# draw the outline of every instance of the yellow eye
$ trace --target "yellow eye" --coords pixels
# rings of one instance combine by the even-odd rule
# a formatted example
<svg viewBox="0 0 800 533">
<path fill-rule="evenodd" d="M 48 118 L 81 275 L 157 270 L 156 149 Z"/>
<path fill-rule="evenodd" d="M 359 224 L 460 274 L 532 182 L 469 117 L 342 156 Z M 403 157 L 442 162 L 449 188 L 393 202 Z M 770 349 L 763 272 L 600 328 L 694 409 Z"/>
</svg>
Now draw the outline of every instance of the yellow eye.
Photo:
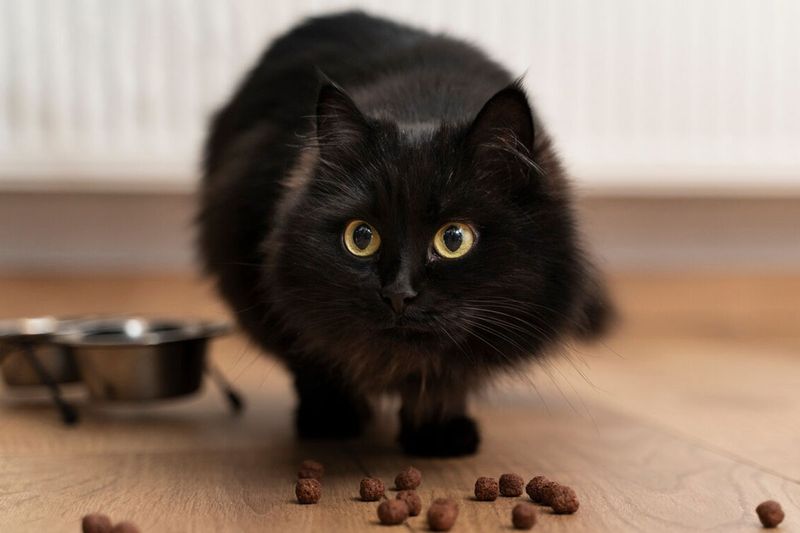
<svg viewBox="0 0 800 533">
<path fill-rule="evenodd" d="M 471 226 L 467 224 L 459 222 L 451 222 L 441 227 L 434 236 L 433 245 L 436 252 L 442 257 L 449 259 L 454 259 L 462 257 L 473 247 L 475 240 L 475 233 Z"/>
<path fill-rule="evenodd" d="M 379 249 L 381 241 L 379 234 L 375 228 L 363 220 L 353 220 L 348 223 L 344 231 L 343 237 L 345 245 L 348 251 L 354 255 L 361 257 L 367 257 L 372 255 Z"/>
</svg>

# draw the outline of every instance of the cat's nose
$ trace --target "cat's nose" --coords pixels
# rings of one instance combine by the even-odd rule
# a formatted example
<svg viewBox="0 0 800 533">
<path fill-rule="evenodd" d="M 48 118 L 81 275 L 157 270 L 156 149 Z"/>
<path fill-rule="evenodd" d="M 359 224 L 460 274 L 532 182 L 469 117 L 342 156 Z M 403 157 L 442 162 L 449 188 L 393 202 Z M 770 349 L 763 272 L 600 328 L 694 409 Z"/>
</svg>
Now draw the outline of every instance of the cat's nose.
<svg viewBox="0 0 800 533">
<path fill-rule="evenodd" d="M 408 287 L 400 288 L 386 287 L 381 290 L 381 295 L 383 299 L 393 310 L 398 315 L 403 314 L 409 302 L 417 296 L 417 292 Z"/>
</svg>

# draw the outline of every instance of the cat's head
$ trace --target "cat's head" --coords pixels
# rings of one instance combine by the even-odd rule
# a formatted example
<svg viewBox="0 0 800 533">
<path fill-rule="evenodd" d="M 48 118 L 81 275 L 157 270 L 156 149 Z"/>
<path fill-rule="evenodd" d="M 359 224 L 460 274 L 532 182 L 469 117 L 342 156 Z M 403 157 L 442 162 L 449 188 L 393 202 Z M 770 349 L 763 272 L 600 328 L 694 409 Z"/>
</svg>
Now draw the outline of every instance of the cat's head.
<svg viewBox="0 0 800 533">
<path fill-rule="evenodd" d="M 584 292 L 584 264 L 575 237 L 572 212 L 561 168 L 544 132 L 540 131 L 523 90 L 515 84 L 493 95 L 471 121 L 420 128 L 366 117 L 343 91 L 330 84 L 320 89 L 315 142 L 308 150 L 270 240 L 268 278 L 273 308 L 291 332 L 320 345 L 341 347 L 345 359 L 349 350 L 371 351 L 387 365 L 394 352 L 410 358 L 450 358 L 445 364 L 506 364 L 536 351 L 568 329 Z"/>
</svg>

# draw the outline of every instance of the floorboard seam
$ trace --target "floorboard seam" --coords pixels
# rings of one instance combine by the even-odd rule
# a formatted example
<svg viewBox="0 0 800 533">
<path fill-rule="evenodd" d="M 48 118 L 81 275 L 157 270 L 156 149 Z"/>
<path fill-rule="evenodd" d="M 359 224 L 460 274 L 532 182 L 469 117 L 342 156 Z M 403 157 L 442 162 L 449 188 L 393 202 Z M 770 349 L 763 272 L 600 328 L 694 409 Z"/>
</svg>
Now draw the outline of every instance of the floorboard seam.
<svg viewBox="0 0 800 533">
<path fill-rule="evenodd" d="M 638 420 L 647 425 L 655 429 L 666 433 L 687 443 L 709 452 L 745 466 L 751 467 L 764 473 L 775 476 L 792 483 L 800 485 L 800 480 L 784 474 L 774 469 L 725 449 L 720 446 L 707 441 L 701 438 L 680 430 L 658 421 L 633 413 L 622 410 L 617 411 L 617 412 L 635 420 Z M 616 412 L 617 408 L 610 408 Z"/>
</svg>

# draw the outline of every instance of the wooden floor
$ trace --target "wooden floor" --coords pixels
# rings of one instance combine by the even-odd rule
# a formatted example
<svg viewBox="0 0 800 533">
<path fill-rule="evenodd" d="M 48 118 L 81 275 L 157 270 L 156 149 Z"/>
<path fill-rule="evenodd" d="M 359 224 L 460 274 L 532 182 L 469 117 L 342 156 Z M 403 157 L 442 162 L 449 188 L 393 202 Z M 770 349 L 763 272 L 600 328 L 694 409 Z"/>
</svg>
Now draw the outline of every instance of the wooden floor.
<svg viewBox="0 0 800 533">
<path fill-rule="evenodd" d="M 137 523 L 144 532 L 313 531 L 377 531 L 376 504 L 357 502 L 358 481 L 365 475 L 379 476 L 389 484 L 398 470 L 411 462 L 424 471 L 423 504 L 445 494 L 458 499 L 461 510 L 455 532 L 501 531 L 510 529 L 510 510 L 519 499 L 500 499 L 492 504 L 470 500 L 474 478 L 516 471 L 527 478 L 540 473 L 573 486 L 582 501 L 578 514 L 558 517 L 542 509 L 536 531 L 602 532 L 643 531 L 759 531 L 753 508 L 764 499 L 780 500 L 787 514 L 781 531 L 800 531 L 800 276 L 625 276 L 613 280 L 626 321 L 604 344 L 579 347 L 502 383 L 473 403 L 486 439 L 480 454 L 469 459 L 408 461 L 393 444 L 395 403 L 388 399 L 382 407 L 385 420 L 361 441 L 326 445 L 297 444 L 291 435 L 292 394 L 287 376 L 279 366 L 236 337 L 215 343 L 213 357 L 247 397 L 249 408 L 241 418 L 230 417 L 217 391 L 209 384 L 198 397 L 147 408 L 99 408 L 81 403 L 84 420 L 77 428 L 64 429 L 46 403 L 0 388 L 0 532 L 77 532 L 82 514 L 97 510 Z M 199 316 L 220 316 L 224 311 L 206 286 L 187 278 L 1 279 L 0 316 L 132 311 Z M 299 460 L 314 457 L 327 465 L 323 499 L 317 506 L 299 506 L 293 502 L 293 480 Z M 426 531 L 424 517 L 408 519 L 406 530 Z"/>
</svg>

